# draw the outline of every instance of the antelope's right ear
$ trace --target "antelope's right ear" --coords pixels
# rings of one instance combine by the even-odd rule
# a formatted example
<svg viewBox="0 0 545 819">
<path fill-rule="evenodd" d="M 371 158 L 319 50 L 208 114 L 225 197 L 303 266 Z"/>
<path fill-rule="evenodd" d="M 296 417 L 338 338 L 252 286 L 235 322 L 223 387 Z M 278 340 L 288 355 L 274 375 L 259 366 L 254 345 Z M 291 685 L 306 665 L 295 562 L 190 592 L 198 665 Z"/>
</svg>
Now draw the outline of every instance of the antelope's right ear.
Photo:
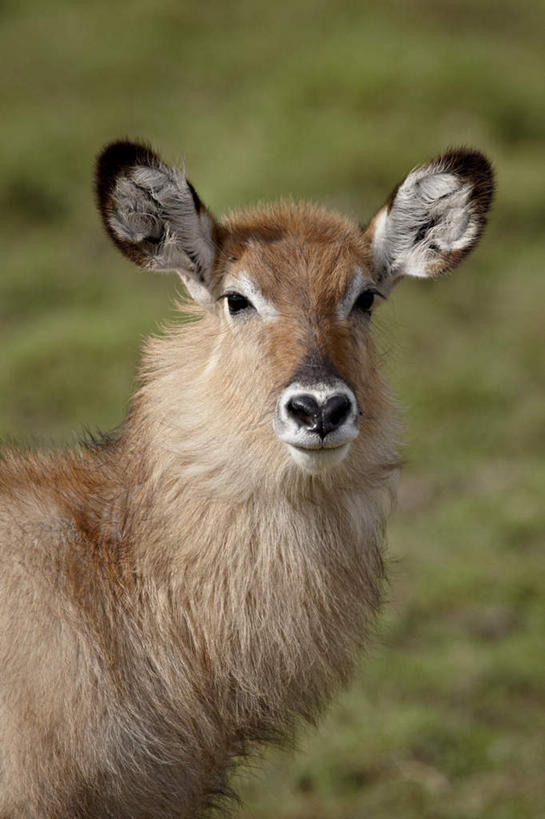
<svg viewBox="0 0 545 819">
<path fill-rule="evenodd" d="M 210 291 L 210 281 L 217 253 L 217 224 L 202 203 L 192 185 L 181 171 L 170 168 L 146 145 L 120 141 L 108 145 L 97 159 L 96 188 L 99 208 L 106 230 L 120 250 L 137 265 L 155 271 L 177 271 L 192 298 L 203 306 L 209 306 L 213 300 Z"/>
</svg>

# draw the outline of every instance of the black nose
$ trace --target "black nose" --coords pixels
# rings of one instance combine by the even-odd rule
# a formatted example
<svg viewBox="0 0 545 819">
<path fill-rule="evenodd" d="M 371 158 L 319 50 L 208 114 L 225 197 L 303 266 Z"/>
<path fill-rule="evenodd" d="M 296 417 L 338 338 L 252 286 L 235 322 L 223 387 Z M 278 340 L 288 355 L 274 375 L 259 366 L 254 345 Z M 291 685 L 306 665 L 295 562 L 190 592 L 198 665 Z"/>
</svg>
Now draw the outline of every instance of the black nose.
<svg viewBox="0 0 545 819">
<path fill-rule="evenodd" d="M 346 395 L 339 393 L 331 396 L 321 405 L 312 395 L 303 393 L 291 397 L 286 406 L 286 410 L 289 416 L 296 422 L 298 426 L 306 428 L 310 432 L 316 432 L 322 438 L 342 425 L 348 416 L 351 405 Z"/>
<path fill-rule="evenodd" d="M 326 403 L 322 408 L 322 424 L 324 436 L 336 429 L 347 419 L 350 409 L 350 403 L 346 395 L 342 394 L 336 394 L 327 399 Z"/>
</svg>

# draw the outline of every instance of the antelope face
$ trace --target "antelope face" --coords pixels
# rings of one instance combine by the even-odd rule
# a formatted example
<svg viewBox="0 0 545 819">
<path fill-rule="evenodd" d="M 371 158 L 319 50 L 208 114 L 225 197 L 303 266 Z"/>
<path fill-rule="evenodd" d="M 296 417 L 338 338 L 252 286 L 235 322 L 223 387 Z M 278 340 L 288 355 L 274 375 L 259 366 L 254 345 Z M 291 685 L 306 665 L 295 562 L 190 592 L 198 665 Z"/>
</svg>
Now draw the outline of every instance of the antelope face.
<svg viewBox="0 0 545 819">
<path fill-rule="evenodd" d="M 401 276 L 432 277 L 453 269 L 476 244 L 484 228 L 493 188 L 491 166 L 481 153 L 466 150 L 452 151 L 409 173 L 366 229 L 338 214 L 303 204 L 284 203 L 233 215 L 217 224 L 182 173 L 167 166 L 148 148 L 130 143 L 113 143 L 99 158 L 97 177 L 99 205 L 107 231 L 123 252 L 139 265 L 154 270 L 178 272 L 190 295 L 208 313 L 216 337 L 203 370 L 212 383 L 216 403 L 232 410 L 231 423 L 248 430 L 248 441 L 262 433 L 261 448 L 274 439 L 282 452 L 304 470 L 317 473 L 341 463 L 353 448 L 369 444 L 387 404 L 377 367 L 370 329 L 372 313 Z"/>
<path fill-rule="evenodd" d="M 248 372 L 260 369 L 264 382 L 263 393 L 269 397 L 263 412 L 268 418 L 269 434 L 274 433 L 284 449 L 300 467 L 316 473 L 342 462 L 360 431 L 360 424 L 371 395 L 375 391 L 374 356 L 369 333 L 372 309 L 382 296 L 368 266 L 368 247 L 360 229 L 347 220 L 328 212 L 298 205 L 279 205 L 264 214 L 254 212 L 229 223 L 226 243 L 227 263 L 221 281 L 219 297 L 227 332 L 238 347 L 244 346 Z M 267 233 L 271 220 L 276 226 L 274 237 Z"/>
</svg>

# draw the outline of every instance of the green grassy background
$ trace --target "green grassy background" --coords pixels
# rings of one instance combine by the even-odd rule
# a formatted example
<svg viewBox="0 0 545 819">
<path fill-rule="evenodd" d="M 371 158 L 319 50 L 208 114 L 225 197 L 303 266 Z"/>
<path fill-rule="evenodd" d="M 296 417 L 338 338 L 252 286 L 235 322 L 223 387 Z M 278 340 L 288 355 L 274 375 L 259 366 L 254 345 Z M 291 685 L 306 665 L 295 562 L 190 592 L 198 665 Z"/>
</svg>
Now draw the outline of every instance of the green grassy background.
<svg viewBox="0 0 545 819">
<path fill-rule="evenodd" d="M 126 263 L 107 242 L 94 209 L 90 180 L 94 156 L 104 142 L 125 135 L 149 139 L 171 161 L 184 160 L 203 199 L 215 211 L 283 195 L 318 199 L 367 220 L 407 169 L 450 145 L 475 144 L 490 155 L 497 169 L 498 195 L 490 227 L 479 249 L 453 277 L 439 282 L 405 282 L 377 317 L 376 328 L 391 380 L 406 410 L 406 460 L 399 510 L 390 526 L 390 597 L 377 637 L 349 691 L 342 695 L 318 730 L 304 734 L 297 755 L 273 754 L 243 778 L 244 819 L 421 819 L 527 819 L 545 815 L 544 525 L 545 521 L 544 324 L 545 284 L 545 10 L 542 0 L 372 0 L 293 0 L 289 3 L 161 0 L 70 2 L 66 0 L 0 0 L 2 126 L 0 130 L 0 217 L 3 259 L 0 284 L 0 438 L 62 445 L 74 441 L 83 426 L 109 428 L 124 417 L 141 339 L 172 313 L 175 280 L 147 275 Z"/>
</svg>

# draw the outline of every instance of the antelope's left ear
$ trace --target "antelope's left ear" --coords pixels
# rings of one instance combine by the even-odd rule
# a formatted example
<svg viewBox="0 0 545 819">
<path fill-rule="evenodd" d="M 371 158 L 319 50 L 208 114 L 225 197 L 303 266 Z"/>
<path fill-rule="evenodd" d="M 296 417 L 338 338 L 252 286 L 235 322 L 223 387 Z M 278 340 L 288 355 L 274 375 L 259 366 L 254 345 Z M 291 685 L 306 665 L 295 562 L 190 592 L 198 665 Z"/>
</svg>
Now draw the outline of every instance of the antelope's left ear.
<svg viewBox="0 0 545 819">
<path fill-rule="evenodd" d="M 477 243 L 486 224 L 486 216 L 492 200 L 494 185 L 492 168 L 485 156 L 478 151 L 460 149 L 447 152 L 429 163 L 414 169 L 394 191 L 386 204 L 377 214 L 367 228 L 376 275 L 383 282 L 394 282 L 399 276 L 438 277 L 457 266 Z"/>
</svg>

